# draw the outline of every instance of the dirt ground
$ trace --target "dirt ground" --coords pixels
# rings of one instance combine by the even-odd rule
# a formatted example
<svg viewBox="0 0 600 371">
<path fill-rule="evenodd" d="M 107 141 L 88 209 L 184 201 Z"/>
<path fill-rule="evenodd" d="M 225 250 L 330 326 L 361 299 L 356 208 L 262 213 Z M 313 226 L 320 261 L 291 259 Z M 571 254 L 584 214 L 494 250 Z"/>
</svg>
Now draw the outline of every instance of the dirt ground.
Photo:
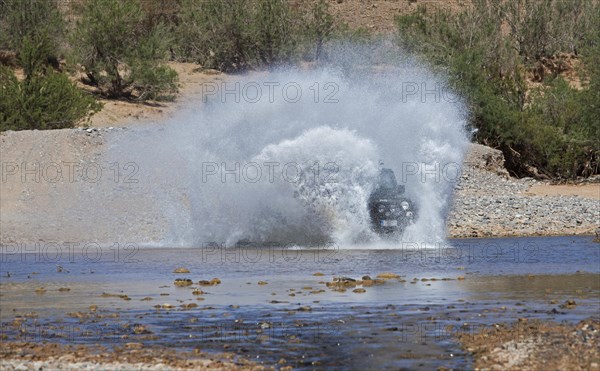
<svg viewBox="0 0 600 371">
<path fill-rule="evenodd" d="M 561 185 L 541 184 L 532 186 L 526 194 L 545 196 L 578 196 L 584 198 L 594 199 L 600 201 L 600 182 L 595 184 L 569 185 Z"/>
<path fill-rule="evenodd" d="M 159 242 L 169 224 L 161 210 L 157 210 L 151 194 L 132 185 L 124 189 L 111 178 L 113 170 L 103 157 L 107 147 L 129 127 L 142 124 L 151 125 L 165 125 L 178 109 L 193 104 L 202 105 L 202 83 L 220 83 L 231 76 L 212 72 L 198 72 L 195 64 L 183 63 L 172 63 L 180 77 L 180 92 L 174 101 L 154 104 L 119 101 L 105 101 L 104 108 L 81 126 L 94 129 L 66 129 L 62 130 L 5 132 L 0 135 L 0 157 L 3 165 L 14 167 L 10 169 L 3 167 L 3 178 L 0 187 L 0 239 L 2 243 L 64 240 L 77 241 L 84 237 L 88 241 L 110 241 L 115 235 L 126 236 L 131 239 L 150 243 Z M 528 190 L 524 195 L 573 195 L 600 201 L 600 184 L 572 185 L 554 185 L 537 183 Z M 501 171 L 503 158 L 493 158 L 486 155 L 487 151 L 477 151 L 481 146 L 474 145 L 466 160 L 477 161 L 480 156 L 484 170 L 499 175 L 508 175 Z M 86 181 L 83 170 L 90 171 L 99 166 L 103 169 L 100 182 Z M 55 170 L 52 163 L 60 164 L 62 175 L 59 181 L 51 181 Z M 70 164 L 80 164 L 79 171 L 74 180 L 69 176 Z M 22 163 L 27 163 L 29 167 L 38 165 L 37 176 L 28 174 Z M 93 205 L 104 205 L 90 217 L 89 208 Z M 466 191 L 476 198 L 479 190 L 473 189 Z M 15 170 L 13 176 L 9 170 Z M 450 236 L 454 236 L 450 227 Z"/>
<path fill-rule="evenodd" d="M 147 124 L 162 120 L 175 112 L 178 108 L 191 102 L 200 102 L 202 94 L 202 83 L 218 83 L 226 76 L 216 71 L 211 70 L 199 71 L 197 64 L 189 63 L 172 62 L 168 65 L 177 72 L 179 77 L 179 92 L 174 102 L 133 102 L 125 100 L 117 100 L 99 99 L 104 106 L 101 111 L 93 115 L 89 120 L 84 120 L 78 124 L 82 127 L 111 127 L 138 124 Z"/>
<path fill-rule="evenodd" d="M 395 32 L 395 18 L 400 15 L 408 14 L 416 10 L 418 6 L 423 6 L 429 9 L 439 9 L 443 11 L 451 11 L 459 8 L 467 2 L 456 0 L 418 0 L 413 1 L 405 0 L 387 0 L 383 1 L 369 0 L 335 0 L 330 2 L 330 9 L 336 19 L 347 24 L 350 29 L 362 29 L 380 34 Z"/>
<path fill-rule="evenodd" d="M 128 342 L 121 348 L 111 351 L 99 346 L 95 347 L 80 345 L 61 345 L 56 343 L 10 342 L 3 342 L 2 350 L 0 350 L 0 370 L 43 369 L 47 370 L 62 369 L 66 370 L 87 369 L 120 370 L 151 370 L 190 370 L 205 369 L 226 371 L 243 370 L 265 370 L 266 368 L 251 362 L 231 353 L 217 354 L 209 354 L 199 351 L 188 353 L 175 351 L 163 348 L 159 349 L 145 347 L 142 343 Z"/>
<path fill-rule="evenodd" d="M 475 369 L 496 370 L 600 370 L 600 321 L 596 319 L 587 319 L 575 325 L 558 324 L 550 322 L 528 321 L 524 318 L 511 326 L 497 325 L 494 330 L 489 330 L 474 334 L 464 334 L 460 336 L 460 340 L 466 350 L 474 354 L 475 361 Z"/>
</svg>

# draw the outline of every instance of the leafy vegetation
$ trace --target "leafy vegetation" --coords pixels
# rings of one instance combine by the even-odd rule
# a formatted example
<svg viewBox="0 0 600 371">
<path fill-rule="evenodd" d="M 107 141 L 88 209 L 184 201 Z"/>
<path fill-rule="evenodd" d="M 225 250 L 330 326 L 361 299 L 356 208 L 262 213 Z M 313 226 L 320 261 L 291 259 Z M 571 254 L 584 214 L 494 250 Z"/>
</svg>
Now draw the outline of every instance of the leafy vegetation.
<svg viewBox="0 0 600 371">
<path fill-rule="evenodd" d="M 71 45 L 73 49 L 73 62 L 81 64 L 85 70 L 89 84 L 97 86 L 103 94 L 109 97 L 128 97 L 140 100 L 168 98 L 177 90 L 176 83 L 177 73 L 165 64 L 169 57 L 169 46 L 172 41 L 166 26 L 162 22 L 150 23 L 146 22 L 146 14 L 138 0 L 106 0 L 102 1 L 87 1 L 83 6 L 81 16 L 71 36 Z"/>
<path fill-rule="evenodd" d="M 600 8 L 597 1 L 585 0 L 575 2 L 558 0 L 539 1 L 529 0 L 513 1 L 481 0 L 457 14 L 430 12 L 420 6 L 416 12 L 397 18 L 400 44 L 408 50 L 418 54 L 449 76 L 452 84 L 469 101 L 472 125 L 478 129 L 476 139 L 485 144 L 499 148 L 504 152 L 509 170 L 514 174 L 522 176 L 565 177 L 586 176 L 600 173 L 599 89 L 600 79 L 598 59 L 600 39 Z M 560 74 L 571 69 L 570 83 Z M 583 68 L 575 68 L 574 61 L 581 61 Z"/>
<path fill-rule="evenodd" d="M 180 19 L 176 32 L 178 36 L 176 55 L 184 60 L 197 62 L 206 68 L 214 68 L 224 71 L 240 71 L 264 66 L 270 67 L 296 60 L 306 54 L 311 54 L 314 60 L 321 58 L 324 43 L 332 36 L 335 30 L 335 24 L 328 8 L 327 0 L 318 0 L 306 11 L 285 0 L 183 0 L 179 13 Z M 312 52 L 306 53 L 309 48 Z"/>
<path fill-rule="evenodd" d="M 25 77 L 17 79 L 13 70 L 3 67 L 0 73 L 0 130 L 68 128 L 99 107 L 92 96 L 76 87 L 61 70 L 60 61 L 67 55 L 71 66 L 84 73 L 84 82 L 95 87 L 103 97 L 142 100 L 172 98 L 177 89 L 177 74 L 165 63 L 170 59 L 197 62 L 203 67 L 231 72 L 273 67 L 281 64 L 328 59 L 325 43 L 333 39 L 340 43 L 362 43 L 374 40 L 363 30 L 353 31 L 333 18 L 327 0 L 302 1 L 270 0 L 179 0 L 171 2 L 136 0 L 87 0 L 73 3 L 76 25 L 68 28 L 57 0 L 0 0 L 0 63 L 9 49 Z M 566 0 L 477 0 L 455 13 L 437 12 L 419 5 L 415 12 L 397 18 L 398 40 L 403 48 L 420 56 L 448 76 L 452 85 L 468 102 L 477 141 L 504 151 L 509 170 L 515 175 L 561 178 L 592 175 L 600 172 L 600 38 L 600 4 L 593 0 L 570 1 Z"/>
<path fill-rule="evenodd" d="M 61 44 L 64 39 L 64 22 L 55 1 L 46 0 L 40 1 L 0 0 L 0 49 L 11 50 L 18 56 L 25 51 L 36 54 L 31 58 L 24 59 L 35 65 L 21 65 L 26 74 L 30 74 L 41 64 L 49 64 L 58 69 L 58 59 L 61 53 Z"/>
<path fill-rule="evenodd" d="M 49 67 L 39 63 L 40 54 L 36 51 L 36 45 L 25 38 L 20 57 L 20 63 L 25 66 L 31 66 L 31 69 L 26 68 L 27 73 L 23 79 L 19 80 L 10 68 L 0 66 L 0 131 L 9 130 L 57 129 L 73 127 L 76 122 L 90 113 L 97 111 L 101 107 L 92 96 L 77 88 L 69 79 L 66 74 L 54 71 Z"/>
<path fill-rule="evenodd" d="M 31 2 L 30 1 L 1 1 L 0 9 L 4 11 L 2 26 L 5 32 L 2 42 L 4 47 L 11 48 L 16 51 L 18 64 L 23 68 L 24 78 L 18 79 L 13 70 L 0 65 L 0 130 L 53 129 L 72 127 L 77 121 L 100 108 L 92 96 L 77 88 L 64 73 L 55 71 L 51 66 L 58 69 L 59 37 L 62 33 L 62 22 L 55 3 L 48 1 Z"/>
</svg>

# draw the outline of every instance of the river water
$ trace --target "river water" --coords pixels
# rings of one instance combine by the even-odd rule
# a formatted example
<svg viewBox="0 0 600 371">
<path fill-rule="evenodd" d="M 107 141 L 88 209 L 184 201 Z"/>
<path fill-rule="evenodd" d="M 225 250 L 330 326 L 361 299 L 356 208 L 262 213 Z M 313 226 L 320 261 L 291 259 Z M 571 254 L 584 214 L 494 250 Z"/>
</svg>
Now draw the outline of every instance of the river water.
<svg viewBox="0 0 600 371">
<path fill-rule="evenodd" d="M 590 237 L 538 237 L 523 238 L 451 240 L 442 244 L 422 246 L 409 243 L 368 249 L 331 246 L 307 249 L 254 246 L 228 248 L 213 244 L 195 248 L 127 249 L 123 246 L 107 246 L 93 250 L 74 247 L 50 250 L 30 245 L 20 251 L 3 249 L 0 273 L 2 334 L 5 339 L 115 345 L 138 341 L 148 346 L 170 347 L 183 350 L 198 348 L 216 352 L 231 351 L 266 365 L 274 365 L 284 357 L 287 365 L 308 369 L 338 366 L 348 369 L 402 368 L 425 369 L 440 367 L 470 368 L 470 359 L 457 342 L 455 335 L 493 329 L 496 324 L 514 322 L 521 317 L 573 322 L 597 314 L 600 307 L 600 250 Z M 348 277 L 360 280 L 365 274 L 373 277 L 382 272 L 396 273 L 402 277 L 387 280 L 384 284 L 365 287 L 364 293 L 334 291 L 325 285 L 335 277 Z M 186 288 L 173 285 L 175 278 L 191 278 L 195 284 Z M 221 284 L 200 287 L 197 281 L 220 278 Z M 560 306 L 565 300 L 576 300 L 577 306 L 568 310 Z M 186 267 L 191 273 L 173 274 L 176 267 Z M 148 330 L 138 334 L 133 329 L 140 324 Z M 206 294 L 194 295 L 193 289 L 201 289 Z"/>
</svg>

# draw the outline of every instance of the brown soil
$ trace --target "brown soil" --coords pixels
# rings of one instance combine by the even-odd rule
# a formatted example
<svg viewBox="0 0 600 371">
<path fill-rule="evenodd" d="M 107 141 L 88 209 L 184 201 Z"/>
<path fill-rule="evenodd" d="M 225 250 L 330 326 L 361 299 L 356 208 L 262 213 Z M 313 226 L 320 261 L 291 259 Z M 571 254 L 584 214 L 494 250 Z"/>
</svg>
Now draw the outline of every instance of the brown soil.
<svg viewBox="0 0 600 371">
<path fill-rule="evenodd" d="M 527 191 L 526 195 L 551 196 L 578 196 L 584 198 L 594 199 L 600 201 L 600 183 L 594 183 L 596 184 L 572 185 L 561 185 L 539 184 L 533 186 Z"/>
<path fill-rule="evenodd" d="M 475 369 L 508 370 L 598 370 L 600 366 L 600 319 L 589 319 L 582 321 L 576 325 L 558 324 L 550 322 L 530 321 L 522 319 L 517 323 L 509 326 L 503 325 L 496 325 L 494 330 L 488 330 L 473 334 L 460 334 L 459 339 L 465 349 L 473 354 L 475 358 Z"/>
<path fill-rule="evenodd" d="M 395 18 L 400 15 L 409 14 L 416 10 L 418 6 L 423 6 L 428 9 L 432 8 L 439 9 L 443 11 L 452 11 L 460 8 L 466 1 L 452 0 L 443 1 L 435 0 L 388 0 L 380 1 L 370 0 L 334 0 L 330 2 L 330 9 L 333 14 L 335 19 L 347 24 L 351 30 L 362 29 L 380 34 L 385 33 L 395 33 Z"/>
<path fill-rule="evenodd" d="M 178 73 L 179 83 L 179 93 L 174 102 L 158 102 L 154 101 L 146 102 L 138 102 L 123 100 L 118 100 L 98 99 L 103 105 L 102 110 L 94 115 L 88 120 L 83 120 L 78 126 L 104 127 L 119 126 L 143 123 L 151 123 L 152 121 L 161 120 L 166 116 L 170 115 L 183 105 L 192 101 L 200 102 L 201 100 L 196 98 L 201 97 L 203 83 L 218 81 L 222 80 L 226 76 L 216 71 L 200 71 L 197 64 L 189 63 L 172 62 L 168 65 Z M 79 85 L 86 88 L 83 84 Z"/>
<path fill-rule="evenodd" d="M 89 363 L 95 366 L 102 365 L 102 369 L 141 369 L 155 365 L 163 364 L 165 369 L 200 369 L 223 370 L 265 370 L 265 367 L 256 364 L 230 353 L 211 355 L 198 350 L 190 353 L 184 352 L 178 352 L 164 348 L 157 349 L 153 348 L 145 348 L 142 343 L 128 343 L 111 351 L 99 346 L 94 347 L 81 345 L 76 346 L 70 345 L 61 345 L 56 343 L 2 342 L 2 347 L 0 351 L 0 369 L 11 369 L 9 363 L 14 365 L 25 361 L 29 362 L 42 361 L 48 362 L 46 369 L 53 369 L 59 367 L 63 369 L 74 369 L 86 367 Z"/>
<path fill-rule="evenodd" d="M 578 72 L 581 67 L 581 60 L 575 54 L 569 53 L 559 53 L 549 57 L 541 57 L 529 70 L 526 75 L 526 79 L 528 83 L 529 88 L 537 88 L 543 86 L 543 81 L 547 78 L 552 78 L 560 76 L 566 80 L 572 88 L 578 89 L 582 89 L 582 82 Z"/>
</svg>

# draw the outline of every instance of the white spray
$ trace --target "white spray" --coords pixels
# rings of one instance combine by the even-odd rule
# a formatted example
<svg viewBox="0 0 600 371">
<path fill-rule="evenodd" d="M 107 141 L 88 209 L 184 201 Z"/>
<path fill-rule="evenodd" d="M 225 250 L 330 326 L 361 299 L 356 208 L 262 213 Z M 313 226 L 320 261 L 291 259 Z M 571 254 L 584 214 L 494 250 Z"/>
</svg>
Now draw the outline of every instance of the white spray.
<svg viewBox="0 0 600 371">
<path fill-rule="evenodd" d="M 169 225 L 160 244 L 166 246 L 196 246 L 209 241 L 221 242 L 230 246 L 240 241 L 277 242 L 283 245 L 310 245 L 334 242 L 341 247 L 362 246 L 381 243 L 380 238 L 370 230 L 367 202 L 380 161 L 395 171 L 398 182 L 406 186 L 406 195 L 415 201 L 419 208 L 417 221 L 405 231 L 401 240 L 422 243 L 438 242 L 444 238 L 446 214 L 468 140 L 465 130 L 465 108 L 458 98 L 447 89 L 443 80 L 412 61 L 389 57 L 389 49 L 379 61 L 371 49 L 344 46 L 330 50 L 329 63 L 302 69 L 294 68 L 224 78 L 223 82 L 204 86 L 205 104 L 201 103 L 180 112 L 167 124 L 157 129 L 149 127 L 131 131 L 113 148 L 114 156 L 132 158 L 138 163 L 148 194 L 161 208 Z"/>
</svg>

